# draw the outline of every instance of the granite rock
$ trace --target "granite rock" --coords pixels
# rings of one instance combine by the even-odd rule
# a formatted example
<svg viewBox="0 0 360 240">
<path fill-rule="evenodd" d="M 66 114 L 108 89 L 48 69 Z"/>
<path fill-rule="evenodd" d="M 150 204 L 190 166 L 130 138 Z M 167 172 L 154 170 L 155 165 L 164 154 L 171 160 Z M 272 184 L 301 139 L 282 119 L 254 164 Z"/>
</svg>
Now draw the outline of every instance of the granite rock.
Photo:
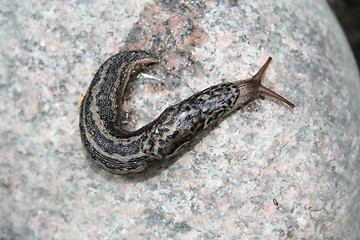
<svg viewBox="0 0 360 240">
<path fill-rule="evenodd" d="M 45 1 L 6 1 L 1 3 L 0 46 L 0 155 L 0 239 L 360 239 L 360 233 L 360 159 L 359 155 L 360 137 L 360 85 L 359 72 L 341 28 L 325 1 L 302 0 L 298 1 L 214 1 L 174 1 L 170 0 L 138 1 L 123 0 L 119 3 L 95 0 L 63 2 Z M 294 110 L 273 99 L 259 100 L 225 119 L 173 164 L 157 175 L 124 177 L 106 173 L 88 159 L 81 144 L 78 125 L 78 103 L 97 69 L 106 58 L 119 51 L 139 49 L 150 51 L 161 57 L 162 62 L 148 69 L 129 84 L 125 107 L 130 113 L 129 129 L 136 129 L 160 114 L 165 108 L 211 85 L 227 81 L 234 81 L 251 77 L 270 55 L 274 58 L 262 83 L 297 104 Z"/>
</svg>

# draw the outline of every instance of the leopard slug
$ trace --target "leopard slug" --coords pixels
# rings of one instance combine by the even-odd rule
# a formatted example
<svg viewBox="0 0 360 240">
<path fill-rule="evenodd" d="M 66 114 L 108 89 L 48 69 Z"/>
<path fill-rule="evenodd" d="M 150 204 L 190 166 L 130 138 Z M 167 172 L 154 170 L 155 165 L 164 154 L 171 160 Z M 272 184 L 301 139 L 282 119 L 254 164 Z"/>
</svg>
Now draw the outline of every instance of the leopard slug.
<svg viewBox="0 0 360 240">
<path fill-rule="evenodd" d="M 293 108 L 295 105 L 262 85 L 261 81 L 265 71 L 271 61 L 271 57 L 251 79 L 222 83 L 210 87 L 173 106 L 168 107 L 153 121 L 135 131 L 127 131 L 121 128 L 120 122 L 121 114 L 121 107 L 125 88 L 132 72 L 139 70 L 142 66 L 159 62 L 158 58 L 144 51 L 125 51 L 112 56 L 103 63 L 95 75 L 81 103 L 80 110 L 79 123 L 81 138 L 86 151 L 93 161 L 106 171 L 117 174 L 125 174 L 138 173 L 161 165 L 169 159 L 177 155 L 197 137 L 208 128 L 225 116 L 237 109 L 244 106 L 263 95 L 271 96 L 287 104 Z"/>
</svg>

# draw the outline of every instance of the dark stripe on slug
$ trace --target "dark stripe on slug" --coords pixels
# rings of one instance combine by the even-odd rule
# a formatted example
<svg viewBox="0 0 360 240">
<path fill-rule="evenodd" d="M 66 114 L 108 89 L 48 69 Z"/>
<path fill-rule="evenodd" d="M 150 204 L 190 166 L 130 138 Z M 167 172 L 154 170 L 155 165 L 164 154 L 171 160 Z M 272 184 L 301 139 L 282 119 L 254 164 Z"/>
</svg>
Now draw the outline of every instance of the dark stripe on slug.
<svg viewBox="0 0 360 240">
<path fill-rule="evenodd" d="M 129 141 L 128 136 L 136 137 L 140 134 L 133 132 L 130 133 L 121 129 L 115 121 L 116 119 L 117 103 L 121 100 L 122 96 L 121 89 L 125 88 L 127 76 L 129 75 L 133 67 L 139 62 L 145 61 L 148 58 L 155 62 L 155 58 L 150 58 L 147 53 L 139 52 L 134 52 L 126 55 L 120 54 L 115 55 L 104 63 L 96 74 L 89 88 L 86 101 L 82 109 L 86 114 L 80 114 L 85 118 L 84 121 L 85 126 L 81 126 L 91 137 L 97 146 L 104 152 L 108 154 L 118 154 L 122 156 L 133 155 L 139 153 L 139 143 L 142 139 L 137 139 L 137 141 Z M 104 131 L 100 130 L 99 126 L 103 126 L 109 132 L 105 135 Z M 96 112 L 92 112 L 92 106 L 98 109 Z M 115 140 L 120 143 L 114 143 Z M 97 93 L 94 99 L 95 92 Z"/>
<path fill-rule="evenodd" d="M 122 156 L 131 155 L 137 154 L 138 153 L 140 149 L 139 149 L 141 138 L 136 141 L 132 141 L 129 143 L 125 139 L 123 140 L 115 138 L 110 138 L 106 136 L 102 133 L 98 127 L 95 120 L 91 117 L 92 115 L 90 114 L 85 116 L 85 124 L 87 127 L 87 129 L 90 129 L 88 133 L 91 135 L 96 145 L 102 148 L 102 150 L 110 154 L 118 154 Z M 113 141 L 116 140 L 121 143 L 117 144 Z"/>
<path fill-rule="evenodd" d="M 115 171 L 113 172 L 119 171 L 120 174 L 122 170 L 123 171 L 129 171 L 145 166 L 150 162 L 151 162 L 148 156 L 143 156 L 136 158 L 132 158 L 126 161 L 120 161 L 116 158 L 112 158 L 105 156 L 98 151 L 94 148 L 93 148 L 89 142 L 89 141 L 85 140 L 84 143 L 85 147 L 87 147 L 88 153 L 95 163 L 101 166 L 109 169 Z M 142 168 L 140 171 L 144 170 Z"/>
</svg>

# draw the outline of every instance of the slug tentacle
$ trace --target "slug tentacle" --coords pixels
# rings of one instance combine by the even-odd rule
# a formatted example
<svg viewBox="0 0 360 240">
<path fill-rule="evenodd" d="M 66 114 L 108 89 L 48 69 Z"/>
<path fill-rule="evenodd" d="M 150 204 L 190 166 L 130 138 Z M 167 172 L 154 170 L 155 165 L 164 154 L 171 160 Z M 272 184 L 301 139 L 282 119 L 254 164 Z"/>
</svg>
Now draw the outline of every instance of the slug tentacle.
<svg viewBox="0 0 360 240">
<path fill-rule="evenodd" d="M 262 85 L 261 84 L 258 90 L 260 94 L 264 94 L 277 99 L 287 104 L 292 108 L 296 107 L 295 106 L 295 105 L 283 97 L 279 95 L 271 90 L 267 88 Z"/>
<path fill-rule="evenodd" d="M 247 80 L 243 80 L 235 82 L 235 83 L 239 88 L 243 90 L 240 94 L 245 95 L 247 95 L 249 99 L 246 103 L 245 105 L 255 99 L 258 98 L 265 99 L 260 95 L 262 94 L 275 98 L 287 104 L 292 108 L 296 107 L 295 106 L 295 105 L 283 97 L 271 90 L 262 85 L 261 82 L 263 78 L 264 74 L 272 59 L 270 56 L 267 61 L 265 63 L 260 69 L 251 79 Z"/>
<path fill-rule="evenodd" d="M 81 104 L 79 123 L 81 138 L 87 152 L 93 161 L 108 172 L 119 174 L 137 173 L 152 168 L 177 155 L 187 146 L 212 125 L 240 107 L 258 98 L 263 98 L 261 94 L 270 96 L 280 100 L 293 107 L 292 103 L 262 85 L 261 80 L 271 60 L 271 57 L 251 79 L 214 85 L 202 91 L 175 105 L 168 107 L 154 120 L 136 131 L 124 131 L 119 123 L 122 112 L 120 108 L 123 100 L 124 90 L 129 79 L 130 74 L 144 65 L 158 62 L 157 58 L 144 51 L 126 51 L 114 55 L 104 62 L 95 75 Z"/>
<path fill-rule="evenodd" d="M 265 73 L 265 72 L 269 65 L 272 59 L 272 57 L 269 57 L 267 61 L 265 63 L 252 78 L 252 80 L 257 82 L 260 83 Z"/>
</svg>

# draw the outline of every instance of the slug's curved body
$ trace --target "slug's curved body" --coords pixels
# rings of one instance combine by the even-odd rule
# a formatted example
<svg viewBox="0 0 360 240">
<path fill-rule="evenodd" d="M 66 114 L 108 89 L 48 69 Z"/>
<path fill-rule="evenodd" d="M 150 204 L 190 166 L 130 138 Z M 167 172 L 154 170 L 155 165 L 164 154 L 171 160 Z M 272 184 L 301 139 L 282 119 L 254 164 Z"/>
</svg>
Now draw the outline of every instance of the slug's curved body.
<svg viewBox="0 0 360 240">
<path fill-rule="evenodd" d="M 107 171 L 118 174 L 124 174 L 137 173 L 163 163 L 163 161 L 175 156 L 211 125 L 233 111 L 264 95 L 272 96 L 294 107 L 292 103 L 261 85 L 260 81 L 271 59 L 270 57 L 263 67 L 251 79 L 234 82 L 222 83 L 208 88 L 175 105 L 169 107 L 153 121 L 138 130 L 131 132 L 122 129 L 120 125 L 120 107 L 126 85 L 133 70 L 145 65 L 158 62 L 157 58 L 146 52 L 140 51 L 125 51 L 117 54 L 106 60 L 95 75 L 81 104 L 79 124 L 82 141 L 88 154 L 94 162 Z"/>
</svg>

